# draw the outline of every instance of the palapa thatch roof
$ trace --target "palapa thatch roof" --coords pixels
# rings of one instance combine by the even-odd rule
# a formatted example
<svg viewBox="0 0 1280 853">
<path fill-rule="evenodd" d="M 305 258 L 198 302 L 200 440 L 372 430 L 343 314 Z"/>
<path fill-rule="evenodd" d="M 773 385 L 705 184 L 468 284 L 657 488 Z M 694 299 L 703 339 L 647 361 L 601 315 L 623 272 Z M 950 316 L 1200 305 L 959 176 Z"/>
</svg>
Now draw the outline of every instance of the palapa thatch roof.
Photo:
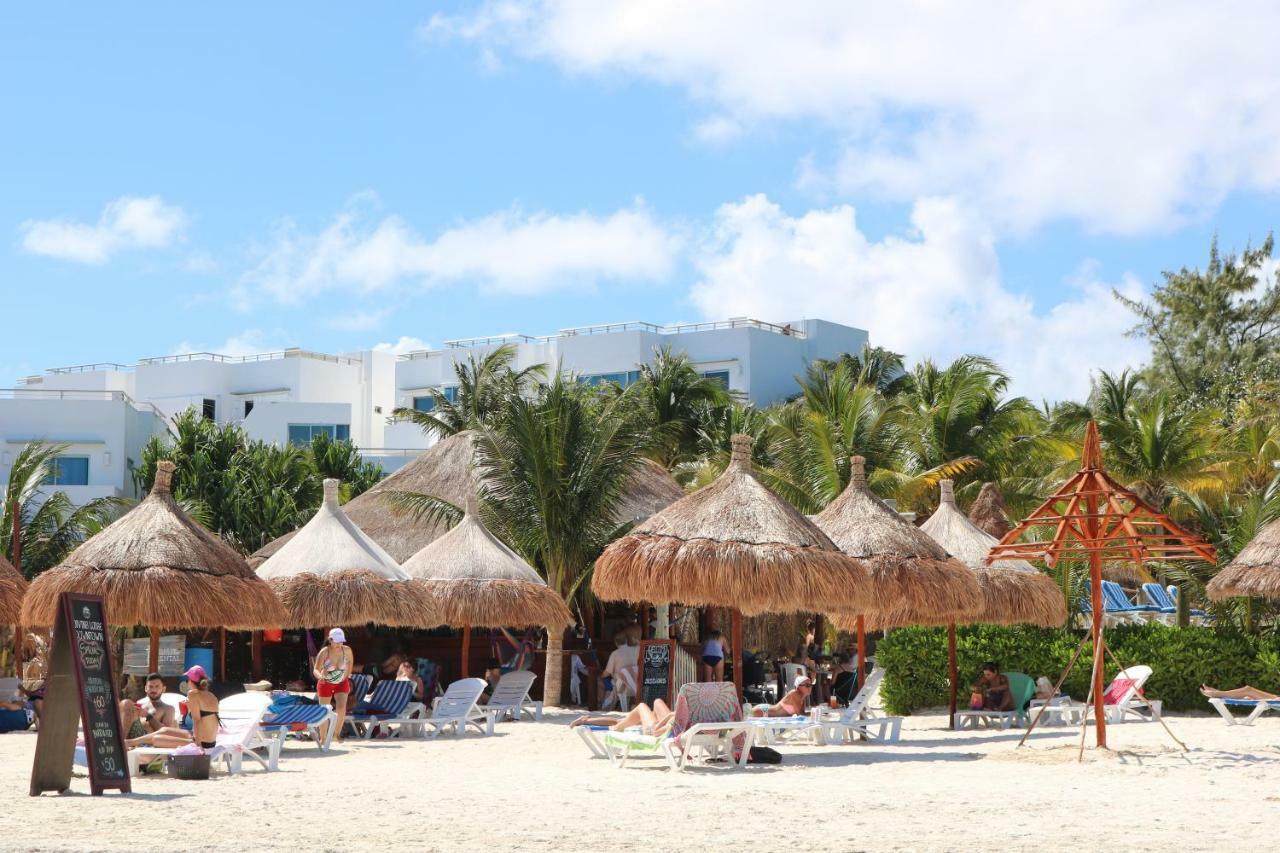
<svg viewBox="0 0 1280 853">
<path fill-rule="evenodd" d="M 1063 626 L 1067 617 L 1064 596 L 1054 581 L 1024 560 L 1001 560 L 988 567 L 985 560 L 991 548 L 998 540 L 980 529 L 956 506 L 952 481 L 944 480 L 940 482 L 941 498 L 938 509 L 920 528 L 953 556 L 965 564 L 974 572 L 982 590 L 984 604 L 978 614 L 962 621 L 992 624 L 1010 624 L 1027 623 L 1050 627 Z"/>
<path fill-rule="evenodd" d="M 0 554 L 0 625 L 14 625 L 19 623 L 22 603 L 23 598 L 28 588 L 28 583 L 8 560 Z"/>
<path fill-rule="evenodd" d="M 851 479 L 846 489 L 813 520 L 844 552 L 864 562 L 872 573 L 872 602 L 865 608 L 850 607 L 833 598 L 823 609 L 843 617 L 864 611 L 870 623 L 879 628 L 918 624 L 941 624 L 970 618 L 982 608 L 982 592 L 973 573 L 930 538 L 875 496 L 866 485 L 864 457 L 856 456 L 851 459 Z"/>
<path fill-rule="evenodd" d="M 1233 560 L 1217 573 L 1207 586 L 1209 598 L 1216 601 L 1236 596 L 1280 598 L 1280 519 L 1265 525 L 1259 532 Z"/>
<path fill-rule="evenodd" d="M 398 470 L 343 506 L 347 516 L 397 561 L 405 561 L 446 532 L 448 526 L 416 519 L 410 513 L 395 509 L 384 495 L 395 492 L 413 492 L 435 496 L 461 507 L 469 494 L 475 493 L 476 481 L 473 467 L 475 432 L 467 430 L 443 439 Z M 659 465 L 647 460 L 633 476 L 621 498 L 618 513 L 619 523 L 637 518 L 645 518 L 683 496 L 683 490 L 671 475 Z M 295 535 L 296 530 L 270 542 L 251 556 L 250 565 L 256 566 L 274 554 Z"/>
<path fill-rule="evenodd" d="M 968 519 L 981 530 L 998 540 L 1015 527 L 1007 514 L 1002 494 L 994 482 L 984 482 L 978 496 L 970 507 Z"/>
<path fill-rule="evenodd" d="M 25 625 L 45 627 L 53 624 L 60 592 L 69 591 L 103 595 L 106 615 L 111 624 L 177 629 L 221 627 L 237 629 L 254 629 L 279 625 L 283 610 L 268 586 L 255 575 L 239 553 L 185 514 L 170 494 L 173 462 L 160 461 L 151 493 L 129 512 L 79 546 L 64 562 L 33 579 L 24 601 L 22 616 Z"/>
<path fill-rule="evenodd" d="M 544 626 L 562 630 L 574 622 L 564 599 L 548 586 L 533 568 L 485 527 L 476 512 L 474 498 L 468 498 L 465 516 L 457 525 L 406 561 L 402 567 L 412 580 L 431 592 L 436 601 L 443 623 L 455 627 L 521 627 Z"/>
<path fill-rule="evenodd" d="M 374 623 L 396 626 L 432 627 L 440 623 L 433 598 L 419 587 L 408 582 L 408 576 L 388 554 L 347 517 L 338 503 L 338 480 L 325 479 L 323 502 L 313 518 L 287 543 L 255 570 L 277 594 L 285 610 L 284 626 L 310 628 Z"/>
<path fill-rule="evenodd" d="M 593 590 L 600 598 L 636 601 L 676 602 L 688 605 L 733 607 L 745 613 L 824 610 L 831 601 L 848 601 L 853 608 L 867 601 L 869 576 L 859 562 L 842 553 L 822 531 L 755 477 L 751 467 L 751 437 L 739 434 L 732 437 L 732 460 L 718 480 L 667 507 L 607 547 L 596 563 L 592 581 Z"/>
</svg>

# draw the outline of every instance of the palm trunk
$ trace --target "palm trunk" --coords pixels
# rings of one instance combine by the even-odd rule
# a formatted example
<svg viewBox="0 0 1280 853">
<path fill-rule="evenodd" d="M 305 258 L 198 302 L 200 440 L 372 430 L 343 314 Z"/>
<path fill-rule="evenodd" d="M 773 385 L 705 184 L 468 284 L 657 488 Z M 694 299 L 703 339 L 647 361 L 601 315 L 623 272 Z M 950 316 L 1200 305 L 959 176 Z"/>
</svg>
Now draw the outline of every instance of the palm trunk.
<svg viewBox="0 0 1280 853">
<path fill-rule="evenodd" d="M 563 631 L 558 629 L 549 629 L 548 633 L 543 701 L 548 705 L 560 705 L 562 700 L 563 672 Z"/>
</svg>

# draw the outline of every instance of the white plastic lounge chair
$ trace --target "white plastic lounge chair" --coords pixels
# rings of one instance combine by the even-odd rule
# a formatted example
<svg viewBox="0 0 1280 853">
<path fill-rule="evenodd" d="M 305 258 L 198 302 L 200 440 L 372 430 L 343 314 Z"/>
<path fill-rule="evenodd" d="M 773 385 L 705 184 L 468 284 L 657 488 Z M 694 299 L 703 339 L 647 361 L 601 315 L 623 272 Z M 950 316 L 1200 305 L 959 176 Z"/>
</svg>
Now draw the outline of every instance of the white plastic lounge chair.
<svg viewBox="0 0 1280 853">
<path fill-rule="evenodd" d="M 258 693 L 246 693 L 228 697 L 219 703 L 219 717 L 220 727 L 216 740 L 216 746 L 208 752 L 212 760 L 225 760 L 229 773 L 236 774 L 242 772 L 242 758 L 247 756 L 259 762 L 268 771 L 277 771 L 282 742 L 279 738 L 267 737 L 260 731 L 259 725 L 270 703 L 270 696 Z M 143 745 L 127 751 L 130 776 L 137 776 L 140 765 L 161 757 L 167 757 L 176 753 L 178 748 L 157 748 Z M 264 751 L 266 755 L 259 755 L 258 750 Z"/>
<path fill-rule="evenodd" d="M 1257 718 L 1268 711 L 1280 711 L 1280 700 L 1242 699 L 1223 697 L 1212 697 L 1207 700 L 1219 713 L 1229 725 L 1238 725 L 1251 726 Z M 1251 710 L 1246 716 L 1238 717 L 1234 716 L 1229 709 L 1231 707 L 1247 708 Z"/>
<path fill-rule="evenodd" d="M 881 742 L 898 742 L 903 717 L 863 717 L 885 674 L 884 669 L 876 667 L 869 675 L 847 708 L 839 710 L 817 707 L 810 712 L 815 727 L 810 732 L 818 744 L 846 742 L 850 743 L 865 737 Z"/>
<path fill-rule="evenodd" d="M 498 713 L 498 720 L 508 716 L 514 721 L 519 721 L 521 714 L 526 712 L 533 719 L 539 722 L 542 718 L 543 702 L 532 700 L 529 695 L 537 674 L 526 670 L 519 670 L 506 673 L 501 676 L 487 703 L 478 707 L 482 712 L 494 711 Z"/>
<path fill-rule="evenodd" d="M 358 712 L 349 712 L 347 719 L 359 735 L 366 739 L 371 738 L 374 730 L 380 726 L 394 726 L 412 718 L 405 717 L 404 713 L 412 698 L 413 681 L 384 680 L 377 683 L 366 701 L 370 710 Z"/>
<path fill-rule="evenodd" d="M 750 723 L 741 719 L 741 710 L 734 685 L 730 682 L 693 683 L 682 686 L 677 697 L 675 716 L 668 731 L 647 734 L 637 731 L 605 731 L 602 739 L 607 756 L 615 767 L 624 767 L 630 757 L 648 755 L 663 756 L 671 770 L 682 771 L 697 751 L 709 759 L 727 759 L 726 765 L 741 767 L 747 762 L 751 745 L 754 741 L 755 729 Z M 673 734 L 681 724 L 687 727 L 678 735 Z M 737 761 L 733 761 L 735 749 L 740 749 Z"/>
<path fill-rule="evenodd" d="M 264 720 L 260 727 L 265 734 L 270 736 L 284 738 L 298 725 L 304 726 L 311 739 L 322 752 L 330 748 L 336 729 L 336 713 L 333 708 L 312 704 L 296 704 L 286 708 Z"/>
<path fill-rule="evenodd" d="M 457 737 L 463 736 L 468 725 L 476 727 L 482 734 L 493 734 L 498 712 L 481 710 L 478 706 L 478 701 L 487 685 L 482 678 L 467 678 L 452 682 L 442 697 L 438 697 L 434 702 L 431 716 L 421 719 L 400 720 L 392 722 L 421 726 L 425 735 L 434 738 L 449 727 Z"/>
<path fill-rule="evenodd" d="M 1153 672 L 1150 666 L 1130 666 L 1118 673 L 1106 692 L 1111 695 L 1118 679 L 1127 679 L 1133 682 L 1121 694 L 1115 702 L 1107 701 L 1105 707 L 1109 722 L 1117 723 L 1124 722 L 1131 716 L 1139 720 L 1148 722 L 1160 719 L 1162 704 L 1160 700 L 1147 700 L 1141 690 Z"/>
</svg>

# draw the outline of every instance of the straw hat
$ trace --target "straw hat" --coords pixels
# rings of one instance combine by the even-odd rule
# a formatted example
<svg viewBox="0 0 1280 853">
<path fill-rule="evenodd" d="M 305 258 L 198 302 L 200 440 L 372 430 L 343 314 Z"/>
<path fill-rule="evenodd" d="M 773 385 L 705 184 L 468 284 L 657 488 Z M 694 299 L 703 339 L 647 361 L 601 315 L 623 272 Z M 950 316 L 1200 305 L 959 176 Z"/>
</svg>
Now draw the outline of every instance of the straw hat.
<svg viewBox="0 0 1280 853">
<path fill-rule="evenodd" d="M 44 627 L 53 624 L 60 592 L 69 591 L 103 595 L 106 615 L 111 624 L 174 628 L 224 627 L 234 629 L 251 629 L 278 625 L 283 611 L 268 586 L 255 576 L 239 553 L 184 513 L 171 495 L 172 462 L 160 461 L 151 493 L 129 512 L 79 546 L 64 562 L 33 579 L 23 604 L 23 624 Z"/>
<path fill-rule="evenodd" d="M 13 625 L 19 622 L 22 600 L 28 588 L 28 583 L 7 559 L 0 555 L 0 625 Z"/>
<path fill-rule="evenodd" d="M 1015 527 L 1007 514 L 1003 496 L 994 482 L 984 482 L 978 496 L 970 507 L 968 518 L 979 529 L 998 540 Z"/>
<path fill-rule="evenodd" d="M 928 536 L 891 509 L 866 486 L 864 457 L 851 457 L 851 479 L 846 489 L 813 520 L 844 552 L 863 561 L 871 571 L 873 599 L 867 608 L 852 607 L 834 598 L 825 610 L 846 615 L 866 611 L 870 622 L 879 628 L 916 624 L 942 624 L 974 616 L 982 607 L 982 592 L 973 573 Z"/>
<path fill-rule="evenodd" d="M 688 605 L 734 607 L 747 614 L 769 611 L 822 610 L 833 601 L 846 601 L 855 607 L 867 601 L 869 576 L 861 564 L 842 553 L 822 531 L 755 477 L 751 467 L 751 437 L 743 435 L 732 436 L 732 459 L 727 469 L 715 482 L 679 500 L 608 546 L 596 563 L 591 586 L 599 598 L 678 602 Z"/>
<path fill-rule="evenodd" d="M 1220 570 L 1207 586 L 1209 598 L 1216 601 L 1235 596 L 1280 598 L 1280 520 L 1275 520 L 1264 526 L 1261 530 L 1232 561 Z"/>
<path fill-rule="evenodd" d="M 938 509 L 920 528 L 948 552 L 973 570 L 982 590 L 984 604 L 977 616 L 963 621 L 997 624 L 1028 623 L 1051 627 L 1064 625 L 1067 617 L 1064 597 L 1055 582 L 1024 560 L 1001 560 L 988 567 L 985 560 L 991 548 L 998 540 L 978 527 L 960 511 L 955 502 L 952 480 L 944 480 L 940 482 L 941 497 Z"/>
<path fill-rule="evenodd" d="M 347 517 L 338 503 L 338 480 L 325 479 L 323 502 L 313 518 L 288 542 L 255 570 L 279 596 L 287 615 L 282 625 L 305 628 L 373 623 L 397 626 L 429 627 L 439 624 L 434 604 L 427 592 L 408 582 L 408 576 L 385 551 Z"/>
<path fill-rule="evenodd" d="M 411 514 L 398 511 L 383 497 L 386 492 L 415 492 L 441 498 L 457 506 L 463 506 L 468 495 L 476 492 L 477 480 L 473 465 L 476 432 L 467 430 L 442 439 L 401 468 L 343 506 L 348 517 L 397 561 L 405 561 L 446 532 L 448 526 L 415 519 Z M 683 496 L 681 487 L 662 466 L 646 460 L 631 477 L 620 499 L 618 513 L 619 523 L 649 516 L 657 508 L 664 507 Z M 295 535 L 296 530 L 268 543 L 250 557 L 250 566 L 257 566 L 277 552 Z"/>
<path fill-rule="evenodd" d="M 474 498 L 468 498 L 464 518 L 448 532 L 425 547 L 403 564 L 403 571 L 433 594 L 444 624 L 457 627 L 516 627 L 543 626 L 560 630 L 572 624 L 573 618 L 562 597 L 548 586 L 533 568 L 487 529 L 477 515 Z"/>
</svg>

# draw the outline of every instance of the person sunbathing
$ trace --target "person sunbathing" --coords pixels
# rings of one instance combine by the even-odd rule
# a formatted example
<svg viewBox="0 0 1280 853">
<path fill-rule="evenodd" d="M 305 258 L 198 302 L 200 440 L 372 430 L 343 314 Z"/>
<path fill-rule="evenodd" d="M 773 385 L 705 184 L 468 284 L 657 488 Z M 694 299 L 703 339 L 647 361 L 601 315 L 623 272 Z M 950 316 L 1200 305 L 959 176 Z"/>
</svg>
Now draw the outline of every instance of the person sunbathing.
<svg viewBox="0 0 1280 853">
<path fill-rule="evenodd" d="M 805 711 L 805 707 L 812 690 L 813 683 L 809 676 L 802 673 L 795 677 L 793 688 L 778 703 L 768 706 L 760 706 L 752 711 L 752 716 L 781 717 L 803 715 Z"/>
<path fill-rule="evenodd" d="M 661 698 L 655 700 L 652 708 L 642 702 L 632 707 L 628 713 L 620 719 L 612 717 L 593 717 L 585 714 L 570 723 L 570 728 L 584 725 L 595 726 L 608 726 L 617 732 L 639 727 L 643 734 L 651 735 L 656 734 L 666 729 L 674 718 L 674 714 Z"/>
<path fill-rule="evenodd" d="M 184 729 L 172 727 L 163 727 L 151 732 L 147 731 L 136 703 L 130 700 L 122 700 L 119 704 L 119 711 L 122 729 L 125 733 L 124 740 L 126 749 L 132 749 L 138 746 L 147 745 L 162 748 L 175 748 L 193 743 L 193 735 Z"/>
<path fill-rule="evenodd" d="M 1230 690 L 1218 690 L 1202 684 L 1200 691 L 1204 696 L 1211 698 L 1234 699 L 1262 701 L 1280 700 L 1280 696 L 1248 685 Z"/>
</svg>

